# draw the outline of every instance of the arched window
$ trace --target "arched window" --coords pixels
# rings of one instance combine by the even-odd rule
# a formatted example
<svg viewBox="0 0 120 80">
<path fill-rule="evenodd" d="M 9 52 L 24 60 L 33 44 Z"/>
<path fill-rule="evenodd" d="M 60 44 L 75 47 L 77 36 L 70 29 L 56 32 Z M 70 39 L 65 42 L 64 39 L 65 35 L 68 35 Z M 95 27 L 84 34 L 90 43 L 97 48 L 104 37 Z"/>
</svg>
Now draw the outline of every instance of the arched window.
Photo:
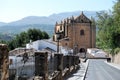
<svg viewBox="0 0 120 80">
<path fill-rule="evenodd" d="M 84 30 L 80 30 L 80 35 L 84 35 Z"/>
</svg>

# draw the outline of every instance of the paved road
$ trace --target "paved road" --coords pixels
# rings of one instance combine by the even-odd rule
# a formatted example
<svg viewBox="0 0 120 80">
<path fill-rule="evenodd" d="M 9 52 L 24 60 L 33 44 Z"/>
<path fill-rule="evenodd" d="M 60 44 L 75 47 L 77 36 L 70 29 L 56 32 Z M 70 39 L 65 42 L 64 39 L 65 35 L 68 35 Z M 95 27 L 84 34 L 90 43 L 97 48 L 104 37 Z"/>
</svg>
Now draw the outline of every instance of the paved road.
<svg viewBox="0 0 120 80">
<path fill-rule="evenodd" d="M 89 62 L 88 71 L 87 72 L 86 79 L 84 80 L 120 80 L 120 70 L 117 69 L 109 65 L 104 62 L 106 60 L 99 60 L 91 59 Z"/>
</svg>

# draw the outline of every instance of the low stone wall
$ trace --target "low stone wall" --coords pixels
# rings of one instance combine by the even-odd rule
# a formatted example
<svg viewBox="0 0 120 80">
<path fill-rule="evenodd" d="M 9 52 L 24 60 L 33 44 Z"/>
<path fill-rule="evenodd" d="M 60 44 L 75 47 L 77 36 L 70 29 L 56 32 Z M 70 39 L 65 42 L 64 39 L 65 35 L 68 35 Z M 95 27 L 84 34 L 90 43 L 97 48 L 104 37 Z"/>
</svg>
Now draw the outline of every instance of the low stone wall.
<svg viewBox="0 0 120 80">
<path fill-rule="evenodd" d="M 120 53 L 116 54 L 118 55 L 115 55 L 114 59 L 114 63 L 119 64 L 120 64 Z"/>
<path fill-rule="evenodd" d="M 54 76 L 52 76 L 47 80 L 64 80 L 62 78 L 61 71 L 55 71 L 53 75 Z"/>
<path fill-rule="evenodd" d="M 35 74 L 36 75 L 32 75 L 30 76 L 26 75 L 25 73 L 29 73 L 27 72 L 24 73 L 23 71 L 23 74 L 25 74 L 25 75 L 19 74 L 21 75 L 16 76 L 15 79 L 22 80 L 34 79 L 35 80 L 64 80 L 77 70 L 78 70 L 80 61 L 79 58 L 79 56 L 67 55 L 63 55 L 62 53 L 60 54 L 54 54 L 54 56 L 48 56 L 48 53 L 46 52 L 41 52 L 43 51 L 39 52 L 35 52 L 34 55 L 34 64 L 30 65 L 29 67 L 35 66 L 34 67 L 35 70 L 33 70 Z M 15 80 L 13 79 L 14 75 L 11 74 L 12 71 L 14 72 L 14 70 L 10 71 L 9 69 L 11 76 L 13 76 L 8 78 L 11 80 Z M 28 67 L 28 65 L 24 65 L 24 68 L 26 72 L 26 70 L 29 71 L 26 69 L 30 69 L 30 68 L 26 68 Z M 21 69 L 18 70 L 18 67 L 16 71 L 20 72 L 18 71 L 21 70 Z M 32 67 L 31 70 L 32 69 L 33 69 Z M 3 80 L 5 80 L 4 78 Z"/>
<path fill-rule="evenodd" d="M 120 64 L 120 53 L 116 54 L 113 58 L 110 53 L 109 55 L 110 59 L 111 57 L 111 62 L 116 64 Z"/>
<path fill-rule="evenodd" d="M 48 79 L 49 80 L 63 80 L 67 78 L 68 76 L 69 78 L 69 74 L 70 75 L 76 71 L 79 67 L 78 63 L 79 64 L 80 63 L 79 58 L 78 56 L 72 56 L 70 55 L 64 56 L 61 54 L 55 54 L 55 59 L 56 57 L 55 62 L 55 66 L 54 64 L 55 68 L 55 72 L 54 70 L 53 74 L 50 75 Z"/>
</svg>

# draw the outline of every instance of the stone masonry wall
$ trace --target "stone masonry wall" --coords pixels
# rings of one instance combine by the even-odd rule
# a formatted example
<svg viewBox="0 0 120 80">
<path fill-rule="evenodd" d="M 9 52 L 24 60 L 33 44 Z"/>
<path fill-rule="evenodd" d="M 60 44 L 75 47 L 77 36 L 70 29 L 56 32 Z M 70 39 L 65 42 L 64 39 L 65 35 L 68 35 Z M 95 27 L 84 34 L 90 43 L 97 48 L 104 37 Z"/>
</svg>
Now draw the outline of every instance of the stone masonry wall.
<svg viewBox="0 0 120 80">
<path fill-rule="evenodd" d="M 9 76 L 9 64 L 8 53 L 8 49 L 7 45 L 3 44 L 0 44 L 0 80 L 8 80 Z"/>
<path fill-rule="evenodd" d="M 119 64 L 120 64 L 120 54 L 119 52 L 116 56 L 115 54 L 114 63 Z"/>
</svg>

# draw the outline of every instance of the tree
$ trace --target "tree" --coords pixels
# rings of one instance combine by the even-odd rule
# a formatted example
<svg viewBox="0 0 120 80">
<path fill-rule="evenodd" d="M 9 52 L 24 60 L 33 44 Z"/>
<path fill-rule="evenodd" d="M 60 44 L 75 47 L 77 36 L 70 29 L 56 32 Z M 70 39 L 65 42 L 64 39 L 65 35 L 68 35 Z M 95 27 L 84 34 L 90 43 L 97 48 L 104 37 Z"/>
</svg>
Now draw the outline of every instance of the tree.
<svg viewBox="0 0 120 80">
<path fill-rule="evenodd" d="M 35 29 L 29 29 L 27 32 L 29 39 L 31 39 L 33 41 L 40 39 L 44 39 L 44 36 L 43 38 L 41 30 L 37 29 L 33 28 Z"/>
<path fill-rule="evenodd" d="M 97 22 L 98 30 L 98 39 L 97 39 L 99 42 L 99 46 L 98 44 L 99 47 L 104 49 L 106 48 L 110 49 L 108 48 L 111 48 L 111 30 L 109 29 L 114 28 L 113 26 L 114 22 L 113 24 L 113 19 L 111 15 L 110 15 L 106 12 L 99 12 L 101 13 L 97 13 L 98 18 Z"/>
<path fill-rule="evenodd" d="M 26 43 L 29 43 L 30 40 L 34 41 L 42 39 L 48 39 L 49 37 L 49 35 L 44 31 L 42 32 L 41 30 L 37 29 L 33 28 L 35 29 L 29 29 L 29 30 L 25 32 L 21 32 L 21 33 L 16 35 L 16 36 L 13 40 L 9 41 L 7 42 L 9 43 L 7 43 L 10 49 L 10 50 L 14 49 L 18 47 L 25 47 Z"/>
<path fill-rule="evenodd" d="M 111 55 L 114 57 L 114 55 L 116 55 L 120 50 L 120 14 L 119 16 L 120 12 L 120 0 L 117 0 L 117 1 L 113 7 L 113 12 L 108 12 L 110 13 L 106 12 L 103 12 L 97 13 L 98 18 L 97 23 L 98 28 L 99 28 L 98 34 L 98 38 L 99 44 L 98 45 L 100 48 L 107 49 L 109 50 Z"/>
<path fill-rule="evenodd" d="M 114 20 L 117 26 L 120 26 L 120 0 L 116 0 L 116 1 L 113 7 L 113 14 Z"/>
<path fill-rule="evenodd" d="M 49 39 L 49 35 L 44 31 L 43 30 L 42 35 L 45 39 Z"/>
</svg>

